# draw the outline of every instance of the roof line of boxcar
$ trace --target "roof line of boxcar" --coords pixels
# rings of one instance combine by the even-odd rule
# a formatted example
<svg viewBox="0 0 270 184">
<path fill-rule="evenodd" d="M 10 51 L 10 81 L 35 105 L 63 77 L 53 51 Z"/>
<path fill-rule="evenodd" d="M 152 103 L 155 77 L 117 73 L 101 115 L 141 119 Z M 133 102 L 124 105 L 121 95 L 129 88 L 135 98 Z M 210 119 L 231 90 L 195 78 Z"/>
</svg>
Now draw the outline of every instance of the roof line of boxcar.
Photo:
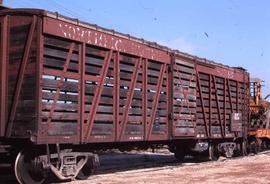
<svg viewBox="0 0 270 184">
<path fill-rule="evenodd" d="M 0 11 L 0 15 L 3 14 L 16 14 L 31 15 L 35 14 L 36 15 L 45 16 L 57 19 L 66 22 L 78 25 L 83 27 L 113 35 L 119 37 L 134 41 L 151 47 L 178 55 L 189 59 L 198 61 L 203 63 L 210 64 L 222 67 L 228 68 L 232 68 L 232 67 L 205 58 L 203 58 L 187 53 L 158 44 L 158 43 L 145 40 L 143 38 L 139 38 L 113 30 L 114 29 L 109 29 L 99 26 L 96 24 L 91 24 L 87 22 L 81 21 L 79 19 L 75 19 L 62 15 L 57 12 L 51 12 L 46 10 L 38 9 L 37 9 L 36 9 L 14 8 L 16 9 L 5 9 Z M 233 67 L 235 69 L 240 70 L 245 70 L 244 68 L 238 67 Z"/>
</svg>

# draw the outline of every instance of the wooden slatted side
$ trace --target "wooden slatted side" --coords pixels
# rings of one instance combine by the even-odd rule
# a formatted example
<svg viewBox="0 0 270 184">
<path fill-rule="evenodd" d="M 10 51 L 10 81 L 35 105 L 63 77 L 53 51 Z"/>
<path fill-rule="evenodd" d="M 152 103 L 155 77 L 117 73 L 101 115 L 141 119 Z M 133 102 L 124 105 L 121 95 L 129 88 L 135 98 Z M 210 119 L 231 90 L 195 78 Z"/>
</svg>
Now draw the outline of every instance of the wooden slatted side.
<svg viewBox="0 0 270 184">
<path fill-rule="evenodd" d="M 96 138 L 104 136 L 114 136 L 113 113 L 113 88 L 114 84 L 113 75 L 113 69 L 112 54 L 106 60 L 106 54 L 108 57 L 109 51 L 104 50 L 89 46 L 86 46 L 85 54 L 84 75 L 85 80 L 84 85 L 84 90 L 85 94 L 84 101 L 84 120 L 85 130 L 89 130 L 88 134 L 93 137 Z M 98 89 L 102 87 L 102 90 L 100 96 L 99 102 L 97 102 Z M 89 117 L 89 115 L 93 110 L 96 105 L 96 113 L 91 116 L 95 117 Z M 108 66 L 107 73 L 103 74 L 104 69 L 104 65 L 106 65 L 106 61 Z M 92 131 L 88 128 L 90 127 L 92 122 Z M 105 81 L 101 84 L 103 76 Z M 89 118 L 94 118 L 90 123 Z M 89 141 L 88 137 L 85 141 Z M 96 102 L 92 101 L 95 100 Z M 82 133 L 85 134 L 85 132 Z"/>
<path fill-rule="evenodd" d="M 148 63 L 147 74 L 147 84 L 148 88 L 147 97 L 147 123 L 150 124 L 151 133 L 152 134 L 157 137 L 160 137 L 160 139 L 164 139 L 164 134 L 165 136 L 168 132 L 168 72 L 168 68 L 166 65 L 153 61 L 149 61 Z M 156 109 L 155 106 L 155 102 L 156 104 Z M 156 87 L 151 87 L 154 86 Z"/>
<path fill-rule="evenodd" d="M 138 135 L 143 136 L 143 114 L 142 97 L 143 99 L 142 92 L 142 86 L 138 87 L 138 83 L 142 84 L 142 60 L 139 58 L 129 58 L 131 59 L 126 58 L 126 60 L 120 60 L 120 95 L 120 99 L 123 99 L 125 103 L 122 104 L 120 103 L 119 113 L 120 117 L 120 125 L 125 135 Z M 122 76 L 126 76 L 126 78 L 121 77 Z"/>
<path fill-rule="evenodd" d="M 51 137 L 43 137 L 43 139 L 58 140 L 68 137 L 64 140 L 73 139 L 61 134 L 74 135 L 67 131 L 72 131 L 80 130 L 80 141 L 85 143 L 94 142 L 133 141 L 156 140 L 166 140 L 168 137 L 168 87 L 168 64 L 170 61 L 170 57 L 168 53 L 133 41 L 104 33 L 84 28 L 85 32 L 81 35 L 82 39 L 78 40 L 75 36 L 76 32 L 81 29 L 77 26 L 71 25 L 72 30 L 66 30 L 64 35 L 59 32 L 58 26 L 54 26 L 57 21 L 63 29 L 67 24 L 61 21 L 48 18 L 44 18 L 43 27 L 44 42 L 43 73 L 48 76 L 43 76 L 42 81 L 42 124 L 53 124 L 55 121 L 55 132 L 59 131 L 61 126 L 67 125 L 61 133 L 60 137 L 52 137 L 55 134 L 47 134 Z M 69 45 L 72 41 L 76 40 L 68 66 L 64 76 L 64 80 L 59 87 L 58 83 L 61 78 L 60 74 L 65 70 L 65 64 L 67 60 Z M 45 127 L 44 136 L 46 133 L 46 126 L 41 125 L 41 127 Z M 77 129 L 71 127 L 76 124 Z M 58 29 L 50 29 L 53 27 Z"/>
<path fill-rule="evenodd" d="M 178 136 L 195 136 L 195 131 L 196 123 L 195 125 L 196 109 L 196 81 L 196 74 L 195 67 L 194 63 L 191 63 L 177 59 L 174 65 L 173 72 L 173 129 L 173 135 L 177 137 Z"/>
<path fill-rule="evenodd" d="M 8 53 L 8 64 L 7 68 L 8 78 L 8 90 L 7 95 L 8 101 L 8 120 L 6 128 L 6 136 L 21 137 L 29 136 L 29 132 L 34 132 L 36 127 L 36 110 L 35 106 L 36 102 L 36 93 L 35 91 L 37 78 L 36 77 L 37 51 L 36 49 L 37 45 L 37 19 L 35 16 L 31 17 L 13 16 L 9 18 L 9 32 L 8 39 L 9 37 L 8 46 L 9 46 Z"/>
<path fill-rule="evenodd" d="M 167 92 L 167 80 L 165 76 L 162 80 L 162 84 L 160 88 L 159 97 L 155 96 L 157 95 L 158 80 L 160 75 L 162 64 L 154 61 L 149 61 L 145 59 L 123 54 L 118 54 L 117 58 L 113 56 L 110 61 L 108 70 L 104 81 L 101 95 L 95 116 L 91 133 L 91 137 L 88 141 L 110 141 L 114 140 L 119 141 L 137 141 L 145 139 L 149 139 L 151 135 L 146 133 L 151 129 L 151 133 L 159 135 L 162 134 L 162 139 L 164 139 L 164 134 L 167 135 Z M 85 86 L 85 101 L 86 102 L 84 109 L 90 109 L 94 105 L 91 101 L 94 97 L 94 91 L 96 88 L 99 81 L 99 76 L 104 63 L 104 58 L 105 53 L 98 51 L 90 53 L 95 54 L 95 59 L 91 59 L 88 64 L 96 70 L 90 70 L 86 73 L 84 78 L 92 79 L 92 81 L 86 81 Z M 159 98 L 156 104 L 157 114 L 154 113 L 155 103 L 154 105 L 155 98 Z M 151 127 L 151 118 L 156 120 Z M 155 115 L 155 119 L 151 117 Z M 86 125 L 86 129 L 90 125 Z M 86 110 L 85 113 L 90 113 Z M 146 65 L 147 70 L 144 69 Z M 143 79 L 147 76 L 146 80 Z M 146 118 L 144 115 L 146 112 Z"/>
<path fill-rule="evenodd" d="M 128 141 L 150 140 L 149 139 L 163 140 L 167 138 L 168 128 L 168 76 L 167 65 L 159 62 L 125 54 L 111 51 L 90 45 L 84 45 L 76 44 L 66 40 L 47 35 L 44 39 L 43 72 L 41 86 L 42 84 L 42 110 L 41 114 L 42 124 L 47 124 L 48 131 L 43 131 L 43 135 L 52 136 L 77 135 L 78 127 L 81 127 L 81 141 L 87 142 Z M 70 49 L 73 43 L 72 51 Z"/>
<path fill-rule="evenodd" d="M 200 84 L 201 94 L 200 93 L 199 86 L 197 90 L 197 109 L 196 107 L 197 115 L 197 122 L 196 120 L 197 127 L 197 134 L 201 137 L 234 137 L 237 133 L 242 133 L 244 124 L 244 120 L 237 124 L 233 124 L 231 120 L 232 113 L 236 113 L 247 114 L 244 108 L 246 105 L 244 99 L 246 96 L 244 88 L 244 83 L 229 79 L 213 76 L 206 73 L 198 72 L 198 79 Z M 206 124 L 210 128 L 208 129 L 206 128 Z M 203 116 L 205 112 L 205 117 Z"/>
<path fill-rule="evenodd" d="M 43 132 L 44 136 L 58 136 L 77 135 L 78 131 L 78 126 L 80 122 L 80 117 L 79 88 L 80 84 L 79 65 L 79 48 L 78 44 L 68 41 L 55 38 L 51 36 L 44 36 L 43 66 L 43 70 L 41 82 L 42 99 L 41 101 L 42 105 L 41 112 L 41 124 L 46 124 L 45 129 Z"/>
</svg>

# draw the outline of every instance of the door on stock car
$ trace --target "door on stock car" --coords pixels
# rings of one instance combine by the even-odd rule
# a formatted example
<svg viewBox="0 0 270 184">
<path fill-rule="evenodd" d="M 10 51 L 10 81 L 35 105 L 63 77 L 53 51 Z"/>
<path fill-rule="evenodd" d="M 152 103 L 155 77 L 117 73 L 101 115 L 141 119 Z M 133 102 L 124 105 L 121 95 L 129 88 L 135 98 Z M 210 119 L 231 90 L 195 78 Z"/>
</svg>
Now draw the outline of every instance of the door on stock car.
<svg viewBox="0 0 270 184">
<path fill-rule="evenodd" d="M 173 118 L 172 134 L 174 138 L 187 137 L 194 137 L 196 132 L 195 133 L 196 123 L 196 115 L 195 117 L 196 109 L 196 71 L 195 64 L 190 62 L 184 61 L 179 59 L 175 59 L 173 66 L 173 114 L 172 118 Z"/>
</svg>

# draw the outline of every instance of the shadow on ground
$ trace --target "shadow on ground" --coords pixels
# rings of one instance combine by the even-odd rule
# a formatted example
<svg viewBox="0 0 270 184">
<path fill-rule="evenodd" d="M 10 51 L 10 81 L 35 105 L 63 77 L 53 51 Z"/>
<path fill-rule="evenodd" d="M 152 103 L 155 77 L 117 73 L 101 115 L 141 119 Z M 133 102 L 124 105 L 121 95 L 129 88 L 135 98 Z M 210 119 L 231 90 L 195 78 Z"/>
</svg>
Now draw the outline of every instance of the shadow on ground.
<svg viewBox="0 0 270 184">
<path fill-rule="evenodd" d="M 108 152 L 110 153 L 102 153 L 100 156 L 100 166 L 95 172 L 96 175 L 111 173 L 123 171 L 127 171 L 145 168 L 151 168 L 167 166 L 173 166 L 177 165 L 181 166 L 184 163 L 189 164 L 207 161 L 206 159 L 202 158 L 198 160 L 191 157 L 186 157 L 183 163 L 179 163 L 175 159 L 173 154 L 169 153 L 162 153 L 140 152 L 136 153 L 130 152 L 118 153 L 112 152 L 114 153 Z M 0 179 L 1 183 L 6 184 L 17 184 L 15 176 L 13 171 L 10 166 L 6 166 L 2 167 L 0 165 Z M 47 183 L 62 183 L 60 182 L 56 182 L 55 178 L 50 177 Z"/>
</svg>

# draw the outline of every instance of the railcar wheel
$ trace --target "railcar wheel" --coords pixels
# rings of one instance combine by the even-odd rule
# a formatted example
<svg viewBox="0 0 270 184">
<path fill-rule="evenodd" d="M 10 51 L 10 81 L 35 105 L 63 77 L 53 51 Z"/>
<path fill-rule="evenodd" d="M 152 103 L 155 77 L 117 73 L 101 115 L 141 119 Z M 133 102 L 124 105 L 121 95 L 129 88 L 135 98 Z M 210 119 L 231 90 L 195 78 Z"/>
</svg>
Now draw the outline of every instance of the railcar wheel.
<svg viewBox="0 0 270 184">
<path fill-rule="evenodd" d="M 250 146 L 250 153 L 257 154 L 261 151 L 261 143 L 260 143 L 256 140 L 252 142 L 251 141 L 249 148 Z"/>
<path fill-rule="evenodd" d="M 247 142 L 245 141 L 244 140 L 241 144 L 241 148 L 242 156 L 244 156 L 248 155 L 247 146 Z"/>
<path fill-rule="evenodd" d="M 44 183 L 45 179 L 46 179 L 45 174 L 45 173 L 43 170 L 41 163 L 40 164 L 37 160 L 37 157 L 33 154 L 31 154 L 31 151 L 27 152 L 25 151 L 21 151 L 17 156 L 14 167 L 15 175 L 17 179 L 20 184 L 40 184 Z"/>
<path fill-rule="evenodd" d="M 208 151 L 209 153 L 209 158 L 211 161 L 215 161 L 218 160 L 219 154 L 217 152 L 217 150 L 216 150 L 214 145 L 212 144 L 210 144 L 209 147 Z"/>
</svg>

